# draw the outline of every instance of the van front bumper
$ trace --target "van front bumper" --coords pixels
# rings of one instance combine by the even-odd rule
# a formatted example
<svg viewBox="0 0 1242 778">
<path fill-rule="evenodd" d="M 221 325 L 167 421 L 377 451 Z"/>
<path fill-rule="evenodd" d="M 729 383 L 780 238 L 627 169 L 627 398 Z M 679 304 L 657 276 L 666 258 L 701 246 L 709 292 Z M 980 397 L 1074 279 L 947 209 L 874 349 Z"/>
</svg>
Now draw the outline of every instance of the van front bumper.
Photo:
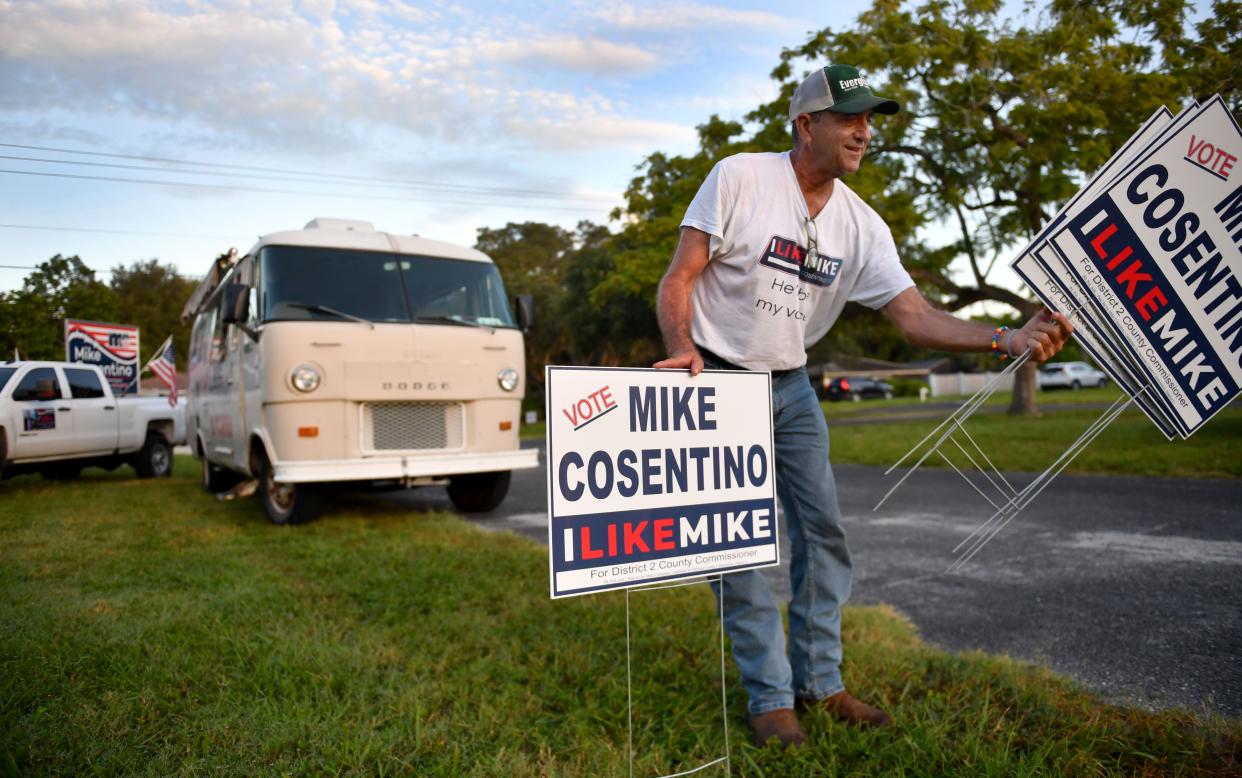
<svg viewBox="0 0 1242 778">
<path fill-rule="evenodd" d="M 538 450 L 533 448 L 513 451 L 477 453 L 464 452 L 374 457 L 338 460 L 277 461 L 274 465 L 276 482 L 295 483 L 382 480 L 425 477 L 446 477 L 462 474 L 526 469 L 538 467 Z"/>
</svg>

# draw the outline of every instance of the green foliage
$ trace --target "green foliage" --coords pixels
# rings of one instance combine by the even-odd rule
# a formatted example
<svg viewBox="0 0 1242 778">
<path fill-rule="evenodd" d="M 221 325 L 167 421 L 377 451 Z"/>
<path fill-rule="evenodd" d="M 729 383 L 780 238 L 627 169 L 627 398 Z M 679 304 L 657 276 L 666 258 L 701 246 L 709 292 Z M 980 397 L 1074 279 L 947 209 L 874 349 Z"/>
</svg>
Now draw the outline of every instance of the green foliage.
<svg viewBox="0 0 1242 778">
<path fill-rule="evenodd" d="M 113 269 L 110 285 L 116 296 L 118 312 L 121 321 L 138 325 L 140 329 L 143 361 L 149 358 L 168 335 L 173 335 L 179 366 L 183 372 L 187 364 L 191 323 L 180 323 L 180 312 L 198 284 L 180 274 L 173 266 L 160 264 L 156 259 L 145 261 L 137 261 L 128 266 L 118 266 Z"/>
<path fill-rule="evenodd" d="M 537 222 L 511 223 L 499 228 L 479 227 L 475 247 L 491 257 L 502 274 L 507 292 L 512 296 L 529 294 L 533 297 L 535 306 L 535 324 L 526 336 L 528 397 L 542 398 L 543 366 L 553 362 L 567 346 L 567 334 L 556 317 L 563 293 L 565 270 L 573 244 L 573 236 L 562 228 Z"/>
<path fill-rule="evenodd" d="M 877 0 L 850 28 L 815 31 L 803 44 L 786 50 L 772 76 L 782 84 L 778 98 L 747 115 L 747 125 L 713 116 L 699 128 L 700 148 L 693 156 L 649 155 L 627 190 L 611 275 L 594 289 L 593 302 L 621 292 L 649 302 L 653 317 L 655 290 L 677 243 L 679 221 L 705 175 L 719 158 L 745 151 L 781 151 L 790 147 L 787 107 L 795 87 L 806 72 L 794 69 L 847 61 L 864 69 L 878 93 L 895 96 L 904 104 L 900 115 L 877 118 L 869 161 L 847 183 L 881 214 L 892 230 L 905 264 L 927 296 L 951 311 L 988 299 L 1005 303 L 1025 318 L 1038 307 L 1031 299 L 990 281 L 995 266 L 1008 260 L 1162 102 L 1177 110 L 1192 96 L 1205 97 L 1218 91 L 1236 105 L 1242 65 L 1242 13 L 1239 3 L 1217 0 L 1204 20 L 1190 30 L 1184 0 L 1149 0 L 1088 4 L 1059 0 L 1016 16 L 1017 9 L 994 1 L 940 0 L 919 4 Z M 819 361 L 838 353 L 917 358 L 878 315 L 848 310 L 811 358 Z"/>
<path fill-rule="evenodd" d="M 58 254 L 37 266 L 26 278 L 21 288 L 0 296 L 0 358 L 10 359 L 16 347 L 24 359 L 61 360 L 65 358 L 64 335 L 64 318 L 117 322 L 118 308 L 115 292 L 96 278 L 95 273 L 76 256 L 66 258 Z"/>
<path fill-rule="evenodd" d="M 162 265 L 155 259 L 114 267 L 110 284 L 105 284 L 76 256 L 67 258 L 57 255 L 37 266 L 25 279 L 22 288 L 0 296 L 0 359 L 10 359 L 16 347 L 24 359 L 63 360 L 65 356 L 64 341 L 64 322 L 65 318 L 137 325 L 140 329 L 144 360 L 171 333 L 182 360 L 189 346 L 189 326 L 180 324 L 180 311 L 197 284 L 178 273 L 172 265 Z"/>
<path fill-rule="evenodd" d="M 825 28 L 799 47 L 784 51 L 774 77 L 785 81 L 783 95 L 750 115 L 771 133 L 785 124 L 788 96 L 801 75 L 793 70 L 796 61 L 817 67 L 828 61 L 850 62 L 866 72 L 877 92 L 899 98 L 903 112 L 877 121 L 869 164 L 873 177 L 851 182 L 891 225 L 906 264 L 920 282 L 952 311 L 981 300 L 1003 301 L 1028 316 L 1033 310 L 1026 298 L 990 283 L 990 271 L 1033 235 L 1109 156 L 1163 103 L 1176 111 L 1191 97 L 1207 98 L 1215 90 L 1237 103 L 1239 57 L 1222 57 L 1221 51 L 1236 53 L 1242 28 L 1237 2 L 1217 2 L 1195 37 L 1186 25 L 1186 3 L 1181 0 L 1150 0 L 1088 4 L 1058 0 L 1016 22 L 1013 8 L 995 2 L 930 2 L 919 5 L 877 0 L 852 28 L 838 32 Z M 953 226 L 952 241 L 931 249 L 922 246 L 933 221 Z M 957 280 L 948 270 L 964 263 L 967 280 Z"/>
<path fill-rule="evenodd" d="M 481 531 L 448 514 L 414 513 L 382 500 L 350 495 L 320 522 L 292 530 L 267 524 L 253 501 L 218 502 L 199 491 L 193 462 L 180 458 L 173 478 L 143 482 L 90 470 L 80 483 L 54 484 L 26 476 L 0 485 L 0 773 L 7 775 L 221 775 L 614 776 L 627 774 L 626 599 L 620 592 L 553 601 L 547 597 L 547 551 L 513 534 Z M 744 776 L 899 775 L 1237 775 L 1242 726 L 1181 711 L 1151 712 L 1109 706 L 1045 669 L 978 653 L 950 655 L 922 642 L 909 622 L 886 606 L 844 609 L 845 677 L 851 688 L 895 713 L 896 727 L 878 732 L 848 728 L 821 714 L 805 716 L 809 747 L 789 752 L 751 747 L 744 721 L 744 696 L 729 661 L 728 724 L 732 774 Z M 635 775 L 663 775 L 691 769 L 723 754 L 716 604 L 706 585 L 631 594 Z"/>
</svg>

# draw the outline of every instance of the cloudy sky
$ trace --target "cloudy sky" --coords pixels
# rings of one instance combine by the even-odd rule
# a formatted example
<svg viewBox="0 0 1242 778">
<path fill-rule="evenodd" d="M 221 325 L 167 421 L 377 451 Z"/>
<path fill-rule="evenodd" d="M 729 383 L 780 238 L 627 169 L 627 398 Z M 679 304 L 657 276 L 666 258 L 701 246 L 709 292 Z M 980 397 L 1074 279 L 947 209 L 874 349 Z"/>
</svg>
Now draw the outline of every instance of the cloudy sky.
<svg viewBox="0 0 1242 778">
<path fill-rule="evenodd" d="M 199 276 L 217 253 L 233 245 L 244 252 L 260 233 L 299 227 L 316 215 L 366 219 L 383 229 L 472 244 L 478 227 L 532 219 L 571 227 L 582 219 L 605 221 L 645 154 L 658 150 L 682 154 L 695 148 L 695 126 L 713 113 L 736 119 L 777 92 L 769 76 L 782 47 L 802 43 L 810 31 L 848 24 L 867 4 L 858 0 L 833 3 L 739 0 L 720 2 L 403 2 L 399 0 L 0 0 L 0 265 L 31 266 L 57 253 L 79 255 L 96 270 L 153 257 Z M 0 268 L 0 291 L 19 286 L 27 270 Z"/>
</svg>

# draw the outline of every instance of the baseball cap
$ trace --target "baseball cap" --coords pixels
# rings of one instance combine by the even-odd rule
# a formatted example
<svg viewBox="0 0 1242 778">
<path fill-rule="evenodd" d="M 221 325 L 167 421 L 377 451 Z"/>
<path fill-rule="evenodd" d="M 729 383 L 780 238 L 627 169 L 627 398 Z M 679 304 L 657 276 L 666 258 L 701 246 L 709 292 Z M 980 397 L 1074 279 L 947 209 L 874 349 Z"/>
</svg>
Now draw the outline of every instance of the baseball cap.
<svg viewBox="0 0 1242 778">
<path fill-rule="evenodd" d="M 859 114 L 870 110 L 885 114 L 896 114 L 901 108 L 896 101 L 874 95 L 867 81 L 856 68 L 848 65 L 832 64 L 812 73 L 797 87 L 790 104 L 789 118 L 792 122 L 801 113 L 812 113 L 826 109 L 845 114 Z"/>
</svg>

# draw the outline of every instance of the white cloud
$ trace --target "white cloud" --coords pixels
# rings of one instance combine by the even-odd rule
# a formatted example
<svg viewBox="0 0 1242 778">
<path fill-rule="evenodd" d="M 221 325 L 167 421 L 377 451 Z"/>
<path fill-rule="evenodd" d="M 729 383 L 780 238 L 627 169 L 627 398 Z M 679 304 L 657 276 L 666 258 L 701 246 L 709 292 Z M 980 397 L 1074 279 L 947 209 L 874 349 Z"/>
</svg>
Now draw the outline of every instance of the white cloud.
<svg viewBox="0 0 1242 778">
<path fill-rule="evenodd" d="M 533 116 L 522 115 L 505 117 L 502 127 L 507 132 L 524 135 L 547 150 L 589 150 L 601 148 L 618 148 L 640 153 L 656 148 L 685 148 L 697 138 L 695 129 L 686 125 L 600 114 L 587 109 L 580 111 L 567 110 L 559 115 L 549 113 Z"/>
<path fill-rule="evenodd" d="M 494 58 L 501 61 L 514 62 L 595 74 L 638 72 L 652 70 L 660 62 L 654 54 L 638 46 L 614 43 L 601 39 L 564 35 L 547 37 L 532 41 L 510 41 L 494 45 L 489 53 Z"/>
<path fill-rule="evenodd" d="M 429 12 L 392 0 L 226 0 L 169 6 L 138 0 L 43 0 L 39 2 L 0 1 L 0 72 L 4 72 L 0 111 L 33 113 L 62 110 L 202 125 L 243 147 L 340 153 L 353 147 L 368 125 L 386 126 L 429 141 L 462 143 L 489 138 L 499 115 L 521 114 L 521 121 L 504 119 L 505 142 L 511 147 L 608 144 L 628 149 L 681 136 L 689 130 L 668 123 L 618 115 L 610 101 L 540 86 L 538 74 L 546 70 L 572 77 L 649 71 L 659 66 L 658 57 L 643 48 L 584 35 L 536 30 L 530 23 L 480 15 L 448 5 Z M 534 67 L 525 77 L 512 72 L 514 63 Z"/>
<path fill-rule="evenodd" d="M 628 3 L 615 3 L 598 8 L 593 15 L 610 26 L 623 30 L 650 32 L 677 30 L 732 27 L 742 28 L 765 27 L 794 27 L 796 22 L 780 15 L 764 11 L 740 10 L 726 7 L 691 3 L 670 4 L 653 7 L 641 7 Z"/>
</svg>

